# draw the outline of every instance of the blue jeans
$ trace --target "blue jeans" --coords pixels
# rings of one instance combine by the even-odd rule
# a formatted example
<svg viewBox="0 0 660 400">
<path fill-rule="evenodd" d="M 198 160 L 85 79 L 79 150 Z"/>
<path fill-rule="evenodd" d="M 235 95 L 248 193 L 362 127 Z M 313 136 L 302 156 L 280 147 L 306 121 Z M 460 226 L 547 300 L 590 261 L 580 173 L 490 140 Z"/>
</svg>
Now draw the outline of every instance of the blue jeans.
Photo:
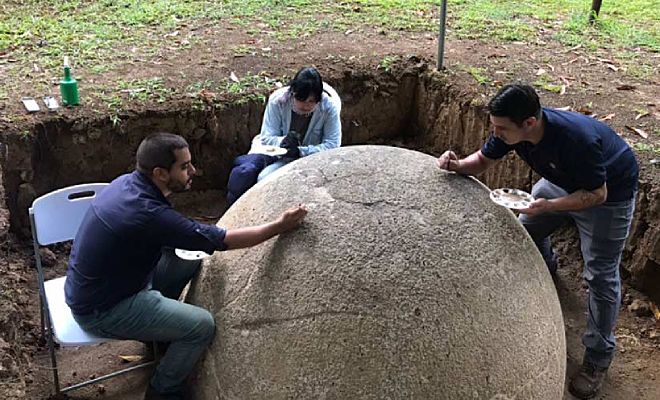
<svg viewBox="0 0 660 400">
<path fill-rule="evenodd" d="M 215 332 L 215 323 L 211 314 L 203 309 L 177 300 L 185 286 L 198 272 L 201 262 L 184 260 L 177 257 L 171 249 L 164 249 L 153 275 L 151 288 L 146 288 L 132 296 L 121 301 L 110 309 L 82 316 L 73 315 L 82 328 L 94 334 L 109 338 L 147 341 L 170 342 L 168 349 L 160 361 L 151 380 L 151 386 L 160 393 L 177 393 L 181 392 L 185 378 L 190 374 L 196 362 L 210 344 Z"/>
<path fill-rule="evenodd" d="M 587 328 L 582 338 L 585 350 L 584 360 L 605 368 L 609 366 L 613 358 L 616 344 L 614 329 L 618 315 L 621 298 L 621 284 L 619 270 L 621 255 L 629 232 L 635 205 L 635 196 L 629 200 L 618 202 L 609 202 L 580 211 L 549 213 L 533 217 L 521 214 L 519 219 L 534 241 L 551 271 L 556 265 L 550 244 L 549 235 L 564 223 L 572 219 L 575 223 L 579 232 L 582 256 L 584 261 L 584 270 L 583 275 L 588 284 L 589 290 Z M 568 192 L 544 179 L 540 179 L 533 187 L 532 194 L 535 198 L 551 199 L 566 196 Z"/>
<path fill-rule="evenodd" d="M 262 170 L 258 176 L 257 180 L 258 182 L 262 180 L 268 176 L 270 174 L 274 172 L 278 169 L 293 161 L 295 159 L 291 158 L 280 158 L 279 160 L 269 165 Z"/>
</svg>

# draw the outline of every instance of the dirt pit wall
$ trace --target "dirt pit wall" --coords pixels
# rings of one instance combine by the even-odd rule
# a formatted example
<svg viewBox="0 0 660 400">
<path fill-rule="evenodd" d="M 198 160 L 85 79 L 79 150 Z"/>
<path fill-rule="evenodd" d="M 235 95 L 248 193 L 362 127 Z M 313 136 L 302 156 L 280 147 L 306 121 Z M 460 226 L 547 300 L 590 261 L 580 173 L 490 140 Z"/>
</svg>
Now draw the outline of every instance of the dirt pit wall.
<svg viewBox="0 0 660 400">
<path fill-rule="evenodd" d="M 28 133 L 4 132 L 0 135 L 3 187 L 12 230 L 29 236 L 27 209 L 35 198 L 54 189 L 73 184 L 109 180 L 134 168 L 134 153 L 140 141 L 151 132 L 165 131 L 180 134 L 188 140 L 199 175 L 194 181 L 193 190 L 224 190 L 233 158 L 248 150 L 252 138 L 259 132 L 265 104 L 257 95 L 196 107 L 190 101 L 174 103 L 170 110 L 120 114 L 118 119 L 68 119 L 66 112 L 34 125 Z M 426 64 L 413 59 L 388 71 L 376 69 L 365 71 L 349 69 L 325 78 L 335 87 L 342 98 L 343 145 L 374 143 L 398 145 L 437 155 L 448 149 L 465 156 L 477 149 L 488 135 L 488 121 L 485 105 L 488 99 L 478 87 L 452 80 L 450 76 L 430 70 Z M 623 262 L 624 276 L 629 276 L 632 284 L 660 301 L 660 237 L 659 184 L 652 179 L 656 171 L 643 168 L 638 205 L 628 247 Z M 480 178 L 490 187 L 515 187 L 529 190 L 535 178 L 527 166 L 512 154 Z"/>
</svg>

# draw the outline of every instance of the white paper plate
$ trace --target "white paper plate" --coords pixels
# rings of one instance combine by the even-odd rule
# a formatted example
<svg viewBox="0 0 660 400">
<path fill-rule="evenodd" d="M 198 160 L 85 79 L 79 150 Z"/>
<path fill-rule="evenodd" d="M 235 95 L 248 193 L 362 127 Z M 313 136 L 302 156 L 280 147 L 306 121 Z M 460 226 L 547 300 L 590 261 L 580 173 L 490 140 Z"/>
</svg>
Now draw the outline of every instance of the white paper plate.
<svg viewBox="0 0 660 400">
<path fill-rule="evenodd" d="M 490 192 L 490 197 L 492 201 L 499 205 L 512 209 L 521 209 L 528 208 L 530 203 L 534 201 L 534 198 L 528 193 L 519 189 L 505 188 L 499 188 L 501 189 L 496 189 Z"/>
<path fill-rule="evenodd" d="M 208 257 L 212 256 L 211 255 L 202 251 L 193 251 L 181 249 L 175 249 L 175 254 L 180 258 L 186 260 L 199 260 Z"/>
<path fill-rule="evenodd" d="M 281 156 L 287 153 L 287 149 L 285 148 L 274 146 L 266 145 L 262 145 L 264 146 L 260 146 L 252 151 L 255 153 L 273 156 Z"/>
</svg>

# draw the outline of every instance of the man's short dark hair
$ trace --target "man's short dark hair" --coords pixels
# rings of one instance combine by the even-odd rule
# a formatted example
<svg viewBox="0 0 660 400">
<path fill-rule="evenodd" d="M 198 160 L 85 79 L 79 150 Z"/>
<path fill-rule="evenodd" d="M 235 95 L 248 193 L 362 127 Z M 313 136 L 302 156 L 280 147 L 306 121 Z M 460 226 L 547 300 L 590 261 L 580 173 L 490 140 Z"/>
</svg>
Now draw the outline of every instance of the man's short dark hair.
<svg viewBox="0 0 660 400">
<path fill-rule="evenodd" d="M 312 95 L 317 102 L 320 102 L 322 98 L 323 88 L 323 82 L 320 74 L 316 68 L 312 67 L 304 67 L 298 71 L 294 77 L 289 83 L 289 92 L 293 94 L 295 98 L 300 101 L 306 101 Z"/>
<path fill-rule="evenodd" d="M 150 135 L 143 139 L 138 148 L 136 156 L 136 169 L 142 173 L 151 176 L 154 168 L 159 167 L 169 170 L 176 161 L 175 150 L 189 147 L 187 141 L 181 136 L 169 133 L 159 132 Z"/>
<path fill-rule="evenodd" d="M 541 114 L 541 109 L 539 97 L 533 87 L 523 84 L 511 84 L 503 86 L 490 101 L 488 105 L 488 109 L 491 115 L 498 117 L 508 117 L 520 127 L 527 118 L 534 117 L 540 120 Z"/>
</svg>

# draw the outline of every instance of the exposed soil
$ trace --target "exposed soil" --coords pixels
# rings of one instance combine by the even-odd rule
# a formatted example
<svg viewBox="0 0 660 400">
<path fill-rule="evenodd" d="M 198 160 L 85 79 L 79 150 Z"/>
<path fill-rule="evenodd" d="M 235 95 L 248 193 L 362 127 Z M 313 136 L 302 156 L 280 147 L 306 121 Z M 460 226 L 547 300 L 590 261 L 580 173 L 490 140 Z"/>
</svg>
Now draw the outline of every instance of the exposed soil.
<svg viewBox="0 0 660 400">
<path fill-rule="evenodd" d="M 546 42 L 497 44 L 451 39 L 447 44 L 447 73 L 454 88 L 466 88 L 465 99 L 471 103 L 480 98 L 485 101 L 498 85 L 516 79 L 534 82 L 541 68 L 567 86 L 564 94 L 541 91 L 542 101 L 549 106 L 568 107 L 604 117 L 629 142 L 659 147 L 660 140 L 655 132 L 660 125 L 660 83 L 655 74 L 654 80 L 641 80 L 625 76 L 613 54 L 603 51 L 595 54 L 580 48 L 568 49 L 549 38 Z M 203 44 L 178 53 L 165 49 L 154 58 L 137 59 L 123 71 L 116 71 L 93 79 L 112 81 L 125 74 L 136 79 L 163 76 L 168 87 L 183 88 L 199 80 L 227 78 L 232 71 L 239 77 L 264 71 L 271 77 L 289 76 L 302 65 L 315 64 L 331 82 L 340 81 L 347 74 L 357 77 L 375 72 L 385 56 L 397 55 L 413 65 L 418 59 L 433 62 L 437 44 L 432 36 L 424 34 L 361 31 L 348 34 L 327 32 L 302 40 L 279 42 L 266 37 L 255 39 L 230 24 L 196 29 L 207 41 Z M 38 300 L 30 242 L 2 229 L 0 233 L 2 244 L 0 270 L 0 399 L 37 399 L 49 397 L 51 388 L 47 354 L 39 336 Z M 600 400 L 660 399 L 660 324 L 650 315 L 638 316 L 628 310 L 628 305 L 651 294 L 653 286 L 646 287 L 645 295 L 626 287 L 626 297 L 617 330 L 620 348 Z M 580 336 L 585 324 L 584 314 L 586 294 L 581 277 L 581 260 L 574 232 L 568 229 L 555 236 L 560 255 L 558 288 L 566 325 L 570 374 L 578 368 L 582 352 Z M 27 131 L 36 133 L 55 119 L 67 121 L 71 125 L 108 118 L 106 107 L 93 97 L 85 97 L 84 79 L 81 83 L 82 107 L 60 110 L 58 115 L 25 115 L 18 101 L 0 106 L 0 130 L 5 138 Z M 141 345 L 132 343 L 111 343 L 88 348 L 60 350 L 61 380 L 66 384 L 82 378 L 97 376 L 120 365 L 119 355 L 141 354 Z M 660 180 L 658 167 L 648 163 L 658 155 L 648 151 L 638 153 L 642 171 L 642 184 L 647 187 L 639 230 L 631 241 L 649 247 L 645 254 L 650 263 L 654 244 L 646 235 L 658 226 L 658 191 Z M 143 371 L 77 391 L 72 398 L 141 399 L 149 373 Z M 208 221 L 216 221 L 223 209 L 222 191 L 192 193 L 178 203 L 189 216 Z M 154 119 L 166 111 L 190 109 L 192 100 L 182 94 L 166 104 L 152 103 L 133 106 L 119 117 L 126 120 L 137 115 L 147 115 Z M 478 144 L 472 141 L 450 142 L 427 139 L 402 138 L 394 143 L 420 149 L 436 155 L 448 147 L 462 153 L 473 151 Z M 53 248 L 53 266 L 49 267 L 49 276 L 59 276 L 65 269 L 67 247 Z M 491 78 L 491 84 L 480 85 L 466 72 L 467 66 L 483 68 Z M 235 58 L 229 49 L 242 43 L 266 50 Z M 351 144 L 372 140 L 355 127 L 348 139 Z M 226 158 L 245 149 L 248 143 L 242 140 L 221 156 Z M 131 167 L 132 159 L 117 160 L 123 166 L 102 172 L 99 176 Z M 638 127 L 650 134 L 647 140 L 625 127 Z M 203 189 L 212 189 L 223 177 L 208 181 Z M 30 81 L 26 78 L 21 93 L 30 93 Z M 624 260 L 624 270 L 632 261 L 633 253 L 629 252 Z M 71 146 L 71 162 L 82 156 Z M 17 160 L 13 163 L 2 163 L 6 173 L 8 166 L 30 161 Z M 491 173 L 485 181 L 498 181 L 501 177 Z M 351 118 L 343 122 L 346 128 L 360 119 Z M 39 187 L 39 194 L 51 189 Z M 219 97 L 232 97 L 220 92 Z M 40 78 L 31 73 L 29 79 Z M 7 219 L 0 218 L 0 227 Z M 344 102 L 351 105 L 351 97 Z"/>
<path fill-rule="evenodd" d="M 655 400 L 660 396 L 660 327 L 651 316 L 639 317 L 626 307 L 641 296 L 626 285 L 623 305 L 616 333 L 619 343 L 619 352 L 611 369 L 600 399 L 615 400 Z M 586 324 L 585 309 L 587 292 L 581 277 L 582 268 L 576 240 L 576 231 L 569 226 L 556 234 L 554 242 L 559 256 L 559 277 L 555 283 L 559 294 L 566 328 L 568 367 L 567 376 L 578 370 L 583 350 L 580 339 Z M 144 354 L 143 344 L 134 342 L 113 342 L 90 347 L 58 349 L 58 356 L 61 382 L 66 385 L 114 371 L 129 365 L 121 360 L 120 356 Z M 40 344 L 38 348 L 32 350 L 25 372 L 28 379 L 27 394 L 22 397 L 12 397 L 10 392 L 6 392 L 7 398 L 22 398 L 35 399 L 46 398 L 52 390 L 52 377 L 48 368 L 50 364 L 46 348 L 35 339 L 38 325 L 38 311 L 33 303 L 26 305 L 23 311 L 32 333 L 28 345 Z M 142 400 L 151 370 L 145 369 L 73 392 L 70 397 L 75 399 Z M 209 217 L 220 214 L 224 209 L 223 192 L 205 192 L 182 195 L 173 202 L 190 215 L 208 223 Z M 63 273 L 66 267 L 67 248 L 55 248 L 54 264 L 49 273 L 52 277 Z M 26 284 L 33 291 L 35 283 L 31 281 Z M 571 400 L 572 396 L 566 391 L 564 399 Z M 30 261 L 26 255 L 20 262 Z"/>
</svg>

